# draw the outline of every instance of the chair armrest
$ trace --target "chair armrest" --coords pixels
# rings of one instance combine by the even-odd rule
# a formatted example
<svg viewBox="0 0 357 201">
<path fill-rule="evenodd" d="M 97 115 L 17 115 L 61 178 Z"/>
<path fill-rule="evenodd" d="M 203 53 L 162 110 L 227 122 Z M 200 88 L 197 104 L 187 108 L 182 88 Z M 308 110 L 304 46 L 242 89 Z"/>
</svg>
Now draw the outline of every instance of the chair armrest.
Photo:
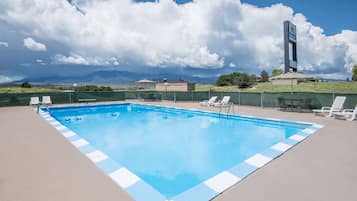
<svg viewBox="0 0 357 201">
<path fill-rule="evenodd" d="M 354 110 L 352 109 L 344 109 L 343 112 L 354 112 Z"/>
</svg>

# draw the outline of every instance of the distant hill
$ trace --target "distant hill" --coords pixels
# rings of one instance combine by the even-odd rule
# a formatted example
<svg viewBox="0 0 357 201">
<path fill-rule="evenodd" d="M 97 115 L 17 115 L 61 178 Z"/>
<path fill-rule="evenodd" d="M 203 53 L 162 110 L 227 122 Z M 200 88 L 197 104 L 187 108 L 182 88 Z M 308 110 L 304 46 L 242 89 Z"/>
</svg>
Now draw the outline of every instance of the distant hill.
<svg viewBox="0 0 357 201">
<path fill-rule="evenodd" d="M 95 72 L 81 76 L 53 76 L 33 78 L 29 77 L 15 82 L 16 83 L 20 83 L 26 80 L 31 83 L 38 84 L 70 84 L 74 83 L 83 84 L 125 84 L 134 82 L 141 79 L 149 79 L 157 81 L 161 81 L 163 78 L 167 78 L 170 81 L 178 81 L 181 77 L 187 82 L 199 83 L 203 83 L 207 84 L 216 82 L 217 77 L 205 77 L 205 78 L 194 76 L 185 75 L 170 73 L 157 74 L 141 73 L 137 73 L 125 71 L 97 71 Z"/>
</svg>

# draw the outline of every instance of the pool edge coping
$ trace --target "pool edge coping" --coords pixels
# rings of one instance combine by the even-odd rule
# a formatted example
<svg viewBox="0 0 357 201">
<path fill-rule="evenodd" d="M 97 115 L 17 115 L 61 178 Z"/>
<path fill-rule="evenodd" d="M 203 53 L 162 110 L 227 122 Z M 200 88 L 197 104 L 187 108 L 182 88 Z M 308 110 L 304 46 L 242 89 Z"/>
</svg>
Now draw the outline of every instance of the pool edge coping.
<svg viewBox="0 0 357 201">
<path fill-rule="evenodd" d="M 169 199 L 167 198 L 127 168 L 117 163 L 104 153 L 90 145 L 90 143 L 52 117 L 49 112 L 41 109 L 39 113 L 47 122 L 55 128 L 75 147 L 98 167 L 104 173 L 108 176 L 120 187 L 124 190 L 135 200 L 171 201 L 202 200 L 210 200 L 218 196 L 244 179 L 254 172 L 263 167 L 289 150 L 310 136 L 318 130 L 324 127 L 324 125 L 308 122 L 284 120 L 272 118 L 257 117 L 248 115 L 241 115 L 235 114 L 230 116 L 269 121 L 281 123 L 288 123 L 310 125 L 310 126 L 282 141 L 278 142 L 261 152 L 255 154 L 244 161 L 211 177 L 179 194 Z M 121 102 L 123 103 L 105 104 L 98 104 L 71 106 L 55 106 L 49 108 L 61 108 L 84 107 L 120 105 L 133 104 L 164 108 L 176 109 L 215 114 L 220 114 L 217 112 L 204 110 L 193 108 L 184 108 L 132 102 Z M 142 192 L 146 192 L 144 198 Z"/>
</svg>

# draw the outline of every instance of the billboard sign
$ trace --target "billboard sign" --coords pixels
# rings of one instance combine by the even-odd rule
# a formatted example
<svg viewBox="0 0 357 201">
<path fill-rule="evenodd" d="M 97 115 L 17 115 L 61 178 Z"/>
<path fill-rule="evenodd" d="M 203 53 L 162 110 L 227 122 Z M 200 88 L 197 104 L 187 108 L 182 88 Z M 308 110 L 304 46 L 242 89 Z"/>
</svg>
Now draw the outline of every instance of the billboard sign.
<svg viewBox="0 0 357 201">
<path fill-rule="evenodd" d="M 290 22 L 289 23 L 289 30 L 288 28 L 289 32 L 289 40 L 295 42 L 296 42 L 296 25 L 295 25 Z"/>
<path fill-rule="evenodd" d="M 297 70 L 297 31 L 296 26 L 289 21 L 284 21 L 284 57 L 285 69 L 285 73 L 290 72 L 290 70 L 294 71 L 295 73 Z"/>
</svg>

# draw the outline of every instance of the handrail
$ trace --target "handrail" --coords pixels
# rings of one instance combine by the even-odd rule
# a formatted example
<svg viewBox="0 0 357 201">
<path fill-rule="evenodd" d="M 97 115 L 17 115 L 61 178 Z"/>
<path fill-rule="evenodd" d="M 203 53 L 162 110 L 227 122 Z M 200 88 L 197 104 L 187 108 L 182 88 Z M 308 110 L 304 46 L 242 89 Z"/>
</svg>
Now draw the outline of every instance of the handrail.
<svg viewBox="0 0 357 201">
<path fill-rule="evenodd" d="M 219 113 L 219 117 L 220 117 L 222 113 L 222 109 L 225 109 L 225 113 L 222 114 L 226 114 L 226 116 L 227 118 L 231 116 L 230 114 L 234 114 L 235 113 L 234 110 L 234 103 L 232 102 L 230 102 L 226 104 L 222 104 L 220 107 Z"/>
</svg>

